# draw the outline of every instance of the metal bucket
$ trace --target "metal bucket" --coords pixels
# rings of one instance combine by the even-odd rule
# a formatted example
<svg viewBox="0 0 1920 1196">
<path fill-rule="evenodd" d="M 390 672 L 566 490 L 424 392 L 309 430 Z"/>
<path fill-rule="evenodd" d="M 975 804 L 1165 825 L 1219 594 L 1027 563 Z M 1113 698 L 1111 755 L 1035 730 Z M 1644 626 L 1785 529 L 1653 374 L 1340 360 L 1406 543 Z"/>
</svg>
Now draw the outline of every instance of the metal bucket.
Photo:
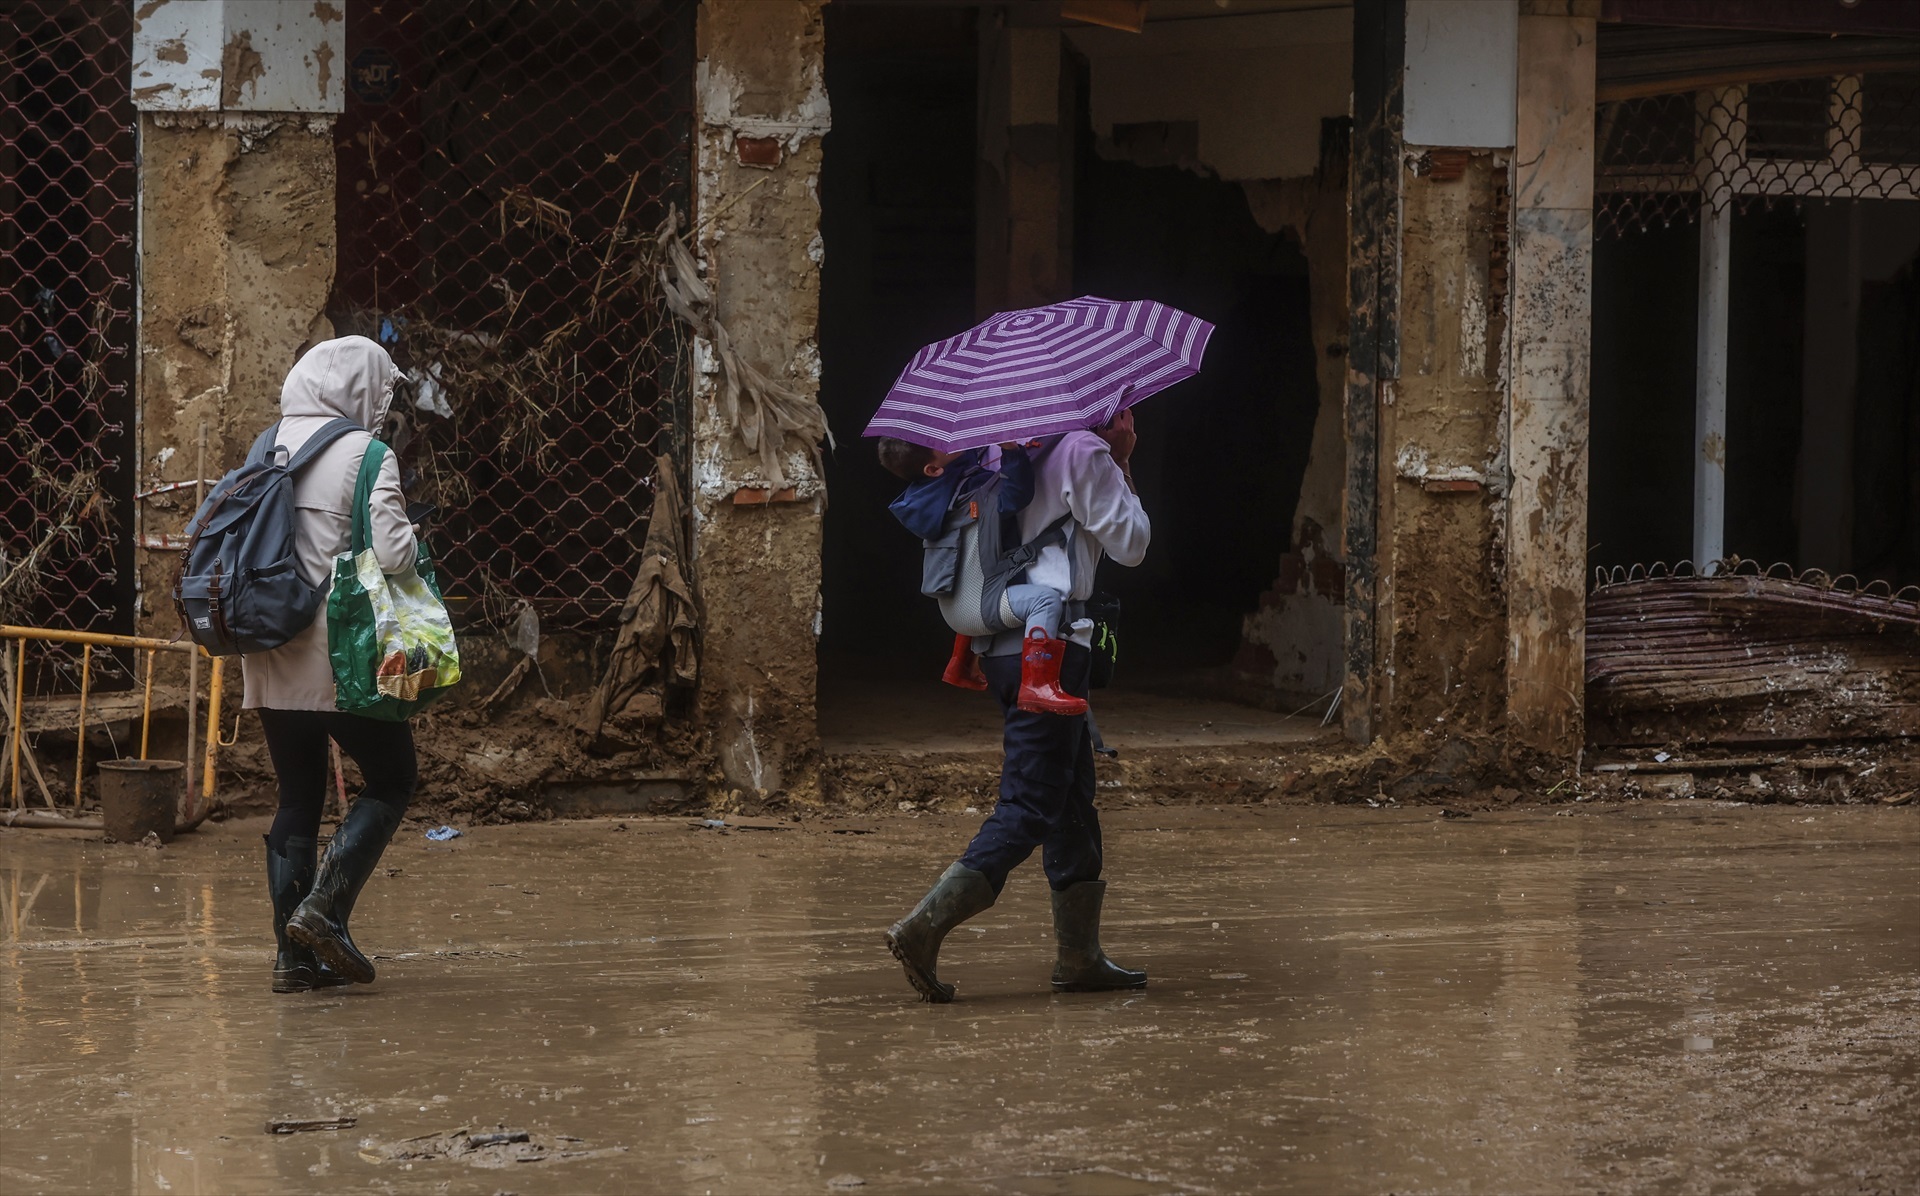
<svg viewBox="0 0 1920 1196">
<path fill-rule="evenodd" d="M 102 760 L 98 765 L 103 824 L 108 838 L 121 843 L 139 843 L 150 833 L 156 834 L 161 842 L 170 842 L 174 837 L 177 817 L 185 787 L 185 764 L 177 760 Z"/>
</svg>

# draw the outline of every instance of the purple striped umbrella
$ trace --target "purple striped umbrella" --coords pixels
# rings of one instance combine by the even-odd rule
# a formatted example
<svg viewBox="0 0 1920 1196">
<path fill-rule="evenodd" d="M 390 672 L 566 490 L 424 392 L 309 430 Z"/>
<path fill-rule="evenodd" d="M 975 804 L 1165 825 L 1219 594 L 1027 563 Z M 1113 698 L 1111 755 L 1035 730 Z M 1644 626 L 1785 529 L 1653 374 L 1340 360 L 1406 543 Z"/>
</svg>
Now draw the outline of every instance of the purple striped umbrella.
<svg viewBox="0 0 1920 1196">
<path fill-rule="evenodd" d="M 949 452 L 1097 427 L 1122 409 L 1197 373 L 1214 325 L 1161 303 L 1085 297 L 1052 305 L 997 314 L 968 331 L 920 349 L 893 386 L 863 434 L 869 437 L 888 436 Z"/>
</svg>

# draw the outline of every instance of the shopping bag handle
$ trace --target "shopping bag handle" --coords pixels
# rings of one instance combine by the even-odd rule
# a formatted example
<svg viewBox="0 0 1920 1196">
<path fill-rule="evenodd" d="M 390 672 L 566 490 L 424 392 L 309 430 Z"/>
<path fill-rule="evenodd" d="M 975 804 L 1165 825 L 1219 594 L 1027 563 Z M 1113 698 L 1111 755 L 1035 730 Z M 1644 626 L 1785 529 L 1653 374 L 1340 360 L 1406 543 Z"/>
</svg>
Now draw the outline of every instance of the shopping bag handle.
<svg viewBox="0 0 1920 1196">
<path fill-rule="evenodd" d="M 385 444 L 377 439 L 371 439 L 363 457 L 357 479 L 353 503 L 353 519 L 350 552 L 355 560 L 371 546 L 371 500 L 383 462 L 389 450 Z"/>
</svg>

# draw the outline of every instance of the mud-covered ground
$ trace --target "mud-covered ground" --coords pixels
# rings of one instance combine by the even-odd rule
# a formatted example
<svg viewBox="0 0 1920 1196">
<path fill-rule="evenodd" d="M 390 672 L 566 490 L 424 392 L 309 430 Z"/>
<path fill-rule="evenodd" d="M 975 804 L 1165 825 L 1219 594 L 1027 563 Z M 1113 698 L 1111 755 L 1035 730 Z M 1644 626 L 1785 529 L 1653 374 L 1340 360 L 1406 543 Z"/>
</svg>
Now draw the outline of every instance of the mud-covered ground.
<svg viewBox="0 0 1920 1196">
<path fill-rule="evenodd" d="M 1024 868 L 997 906 L 953 935 L 942 963 L 961 1000 L 943 1008 L 915 1003 L 879 935 L 953 855 L 969 820 L 935 815 L 714 830 L 687 818 L 481 827 L 446 845 L 405 827 L 354 924 L 381 969 L 375 985 L 321 995 L 271 995 L 258 819 L 208 827 L 163 849 L 110 845 L 59 832 L 0 831 L 1 1188 L 8 1192 L 563 1192 L 1914 1191 L 1920 1158 L 1920 811 L 1903 808 L 1731 807 L 1704 801 L 1510 809 L 1449 818 L 1439 809 L 1158 807 L 1116 800 L 1108 818 L 1110 951 L 1153 975 L 1144 994 L 1053 996 L 1044 882 Z M 270 1136 L 268 1121 L 351 1119 L 352 1125 Z"/>
</svg>

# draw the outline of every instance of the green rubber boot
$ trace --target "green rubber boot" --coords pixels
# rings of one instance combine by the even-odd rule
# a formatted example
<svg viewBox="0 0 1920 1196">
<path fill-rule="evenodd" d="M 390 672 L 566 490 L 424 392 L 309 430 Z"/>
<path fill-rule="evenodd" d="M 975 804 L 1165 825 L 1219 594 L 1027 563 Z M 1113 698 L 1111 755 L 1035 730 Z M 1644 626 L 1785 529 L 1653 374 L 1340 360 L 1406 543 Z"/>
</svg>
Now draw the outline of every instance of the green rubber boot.
<svg viewBox="0 0 1920 1196">
<path fill-rule="evenodd" d="M 324 964 L 354 983 L 371 983 L 375 977 L 374 965 L 352 942 L 346 924 L 361 891 L 402 818 L 402 813 L 383 801 L 356 800 L 337 829 L 310 892 L 287 921 L 291 939 L 312 949 Z"/>
<path fill-rule="evenodd" d="M 1147 973 L 1123 968 L 1107 958 L 1099 943 L 1099 928 L 1106 881 L 1095 880 L 1075 883 L 1062 890 L 1052 890 L 1052 904 L 1058 956 L 1052 979 L 1053 990 L 1060 992 L 1083 992 L 1140 989 L 1147 986 Z"/>
<path fill-rule="evenodd" d="M 316 867 L 316 841 L 310 838 L 290 838 L 286 841 L 284 854 L 267 847 L 267 876 L 272 907 L 276 949 L 271 990 L 276 993 L 294 993 L 345 985 L 352 982 L 324 966 L 309 948 L 292 941 L 286 930 L 290 916 L 311 889 Z"/>
<path fill-rule="evenodd" d="M 954 999 L 955 988 L 937 979 L 936 960 L 943 940 L 952 929 L 995 904 L 996 895 L 985 874 L 954 863 L 909 914 L 886 931 L 888 949 L 901 964 L 909 982 L 927 1003 L 948 1003 Z"/>
</svg>

